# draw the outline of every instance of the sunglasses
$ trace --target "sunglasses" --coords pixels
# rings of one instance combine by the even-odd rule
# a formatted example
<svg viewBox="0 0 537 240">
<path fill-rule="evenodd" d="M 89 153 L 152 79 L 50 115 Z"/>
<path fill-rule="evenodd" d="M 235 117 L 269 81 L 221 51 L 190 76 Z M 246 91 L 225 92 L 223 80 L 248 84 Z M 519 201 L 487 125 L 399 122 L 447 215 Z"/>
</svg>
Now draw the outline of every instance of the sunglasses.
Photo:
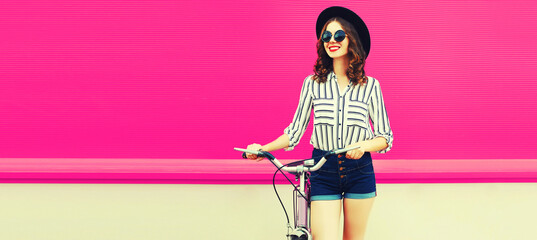
<svg viewBox="0 0 537 240">
<path fill-rule="evenodd" d="M 342 30 L 337 30 L 334 35 L 334 39 L 336 42 L 340 42 L 344 40 L 346 36 L 346 33 Z M 329 31 L 324 31 L 322 35 L 321 40 L 326 43 L 328 43 L 332 38 L 332 33 Z"/>
</svg>

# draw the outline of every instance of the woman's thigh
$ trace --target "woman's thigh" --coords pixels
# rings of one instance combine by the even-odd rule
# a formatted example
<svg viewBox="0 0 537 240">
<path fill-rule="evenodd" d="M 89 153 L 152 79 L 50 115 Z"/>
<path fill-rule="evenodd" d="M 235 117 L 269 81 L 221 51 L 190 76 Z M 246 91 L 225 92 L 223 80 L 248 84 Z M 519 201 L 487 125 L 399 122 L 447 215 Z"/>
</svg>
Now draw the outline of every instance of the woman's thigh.
<svg viewBox="0 0 537 240">
<path fill-rule="evenodd" d="M 341 207 L 341 200 L 320 200 L 316 201 L 311 201 L 311 227 L 313 238 L 316 240 L 333 240 L 338 238 L 340 229 L 339 225 L 340 221 Z"/>
<path fill-rule="evenodd" d="M 354 199 L 346 198 L 343 200 L 344 218 L 344 229 L 343 240 L 360 240 L 364 238 L 365 232 L 367 225 L 368 220 L 373 204 L 375 198 L 359 199 Z"/>
</svg>

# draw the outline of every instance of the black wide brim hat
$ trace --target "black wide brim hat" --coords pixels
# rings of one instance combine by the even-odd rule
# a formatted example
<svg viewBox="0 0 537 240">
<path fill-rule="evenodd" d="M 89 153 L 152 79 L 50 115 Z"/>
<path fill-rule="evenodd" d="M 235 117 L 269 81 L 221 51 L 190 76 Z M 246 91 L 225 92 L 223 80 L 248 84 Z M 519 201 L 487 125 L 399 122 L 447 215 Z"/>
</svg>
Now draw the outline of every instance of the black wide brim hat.
<svg viewBox="0 0 537 240">
<path fill-rule="evenodd" d="M 322 11 L 319 15 L 317 19 L 316 26 L 316 31 L 317 39 L 320 39 L 322 29 L 327 21 L 332 18 L 337 17 L 343 18 L 351 24 L 352 24 L 358 34 L 363 47 L 366 53 L 366 57 L 369 55 L 371 44 L 370 36 L 369 31 L 366 25 L 362 19 L 358 15 L 352 11 L 346 8 L 337 6 L 333 6 L 326 9 Z"/>
</svg>

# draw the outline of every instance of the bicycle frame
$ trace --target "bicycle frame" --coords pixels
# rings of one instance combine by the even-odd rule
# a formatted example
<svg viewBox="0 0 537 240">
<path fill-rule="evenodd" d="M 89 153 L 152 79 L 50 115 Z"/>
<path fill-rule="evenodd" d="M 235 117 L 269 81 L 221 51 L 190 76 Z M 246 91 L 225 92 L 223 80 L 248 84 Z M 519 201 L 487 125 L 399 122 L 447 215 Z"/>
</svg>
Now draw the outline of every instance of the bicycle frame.
<svg viewBox="0 0 537 240">
<path fill-rule="evenodd" d="M 297 172 L 296 175 L 299 182 L 297 189 L 293 189 L 293 202 L 294 224 L 291 233 L 288 234 L 288 238 L 292 240 L 298 239 L 303 240 L 312 240 L 310 225 L 310 195 L 309 172 L 301 172 Z M 306 199 L 302 197 L 302 196 L 306 196 Z"/>
<path fill-rule="evenodd" d="M 322 157 L 320 161 L 316 165 L 313 159 L 304 160 L 302 165 L 298 165 L 293 167 L 285 166 L 274 157 L 271 153 L 262 151 L 255 151 L 238 148 L 234 148 L 235 150 L 244 152 L 242 158 L 246 158 L 245 153 L 248 153 L 265 157 L 274 164 L 277 168 L 295 175 L 299 185 L 293 190 L 293 202 L 294 226 L 288 226 L 288 228 L 292 230 L 287 234 L 287 238 L 291 240 L 312 240 L 310 225 L 310 192 L 309 173 L 320 169 L 326 161 L 327 156 L 346 152 L 360 147 L 351 147 L 353 148 L 348 148 L 330 151 L 329 153 Z"/>
</svg>

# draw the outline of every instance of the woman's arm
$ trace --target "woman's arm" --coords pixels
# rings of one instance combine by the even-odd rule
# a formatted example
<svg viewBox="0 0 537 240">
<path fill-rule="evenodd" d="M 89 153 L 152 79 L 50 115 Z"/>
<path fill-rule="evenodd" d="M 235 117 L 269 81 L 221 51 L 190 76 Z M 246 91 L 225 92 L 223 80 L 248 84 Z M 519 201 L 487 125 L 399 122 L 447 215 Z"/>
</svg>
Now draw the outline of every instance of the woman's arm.
<svg viewBox="0 0 537 240">
<path fill-rule="evenodd" d="M 284 133 L 284 134 L 279 137 L 275 140 L 265 145 L 255 144 L 255 143 L 248 146 L 247 149 L 252 150 L 261 150 L 269 152 L 278 150 L 289 147 L 289 139 L 288 135 Z M 259 161 L 265 158 L 262 157 L 258 157 L 252 154 L 247 154 L 247 158 L 258 161 Z"/>
<path fill-rule="evenodd" d="M 375 79 L 374 84 L 373 90 L 371 94 L 371 100 L 369 105 L 370 119 L 373 124 L 375 139 L 381 137 L 386 141 L 387 146 L 374 151 L 381 153 L 387 153 L 391 148 L 393 144 L 393 133 L 390 124 L 387 111 L 384 102 L 383 96 L 380 85 L 379 81 Z"/>
<path fill-rule="evenodd" d="M 375 138 L 370 140 L 360 141 L 355 143 L 348 146 L 346 147 L 351 147 L 360 146 L 360 148 L 347 152 L 346 157 L 350 159 L 358 159 L 362 157 L 365 152 L 377 152 L 386 149 L 388 146 L 386 138 L 382 137 L 377 137 Z"/>
<path fill-rule="evenodd" d="M 270 152 L 281 149 L 286 148 L 289 146 L 289 139 L 288 135 L 284 133 L 284 134 L 279 137 L 275 140 L 265 145 L 263 145 L 261 149 L 264 151 Z"/>
</svg>

